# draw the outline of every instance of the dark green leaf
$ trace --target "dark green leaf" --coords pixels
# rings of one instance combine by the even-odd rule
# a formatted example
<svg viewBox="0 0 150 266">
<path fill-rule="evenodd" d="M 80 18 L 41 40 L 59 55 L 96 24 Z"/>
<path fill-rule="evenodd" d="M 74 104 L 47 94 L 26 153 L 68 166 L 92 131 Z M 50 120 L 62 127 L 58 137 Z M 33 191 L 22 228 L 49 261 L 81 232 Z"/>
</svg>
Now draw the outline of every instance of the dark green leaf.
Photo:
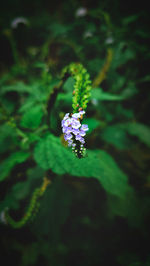
<svg viewBox="0 0 150 266">
<path fill-rule="evenodd" d="M 92 89 L 91 94 L 91 98 L 96 99 L 102 101 L 114 101 L 123 100 L 126 98 L 121 95 L 115 95 L 101 91 L 103 90 L 99 88 L 95 88 L 97 89 Z"/>
<path fill-rule="evenodd" d="M 102 123 L 98 120 L 93 118 L 87 118 L 82 121 L 86 124 L 88 124 L 89 129 L 87 133 L 90 133 L 100 125 Z"/>
<path fill-rule="evenodd" d="M 5 160 L 1 163 L 0 168 L 0 181 L 2 181 L 7 177 L 14 166 L 20 163 L 22 163 L 29 157 L 29 153 L 27 153 L 22 151 L 18 151 L 20 152 L 16 152 L 12 154 Z"/>
<path fill-rule="evenodd" d="M 69 77 L 66 81 L 63 86 L 63 88 L 65 91 L 70 92 L 70 91 L 73 92 L 75 81 L 72 77 Z"/>
<path fill-rule="evenodd" d="M 71 191 L 65 184 L 60 177 L 57 177 L 52 184 L 48 188 L 43 198 L 40 210 L 38 217 L 35 222 L 33 230 L 35 230 L 41 235 L 46 235 L 50 234 L 51 240 L 51 241 L 54 245 L 60 241 L 60 231 L 61 227 L 65 222 L 69 214 L 70 208 L 72 201 L 72 195 Z"/>
<path fill-rule="evenodd" d="M 115 146 L 117 148 L 122 150 L 123 149 L 127 149 L 129 148 L 131 144 L 128 138 L 125 130 L 119 125 L 113 125 L 108 127 L 102 131 L 101 136 L 106 142 L 111 144 Z"/>
<path fill-rule="evenodd" d="M 10 125 L 6 123 L 4 124 L 0 127 L 0 153 L 2 153 L 8 150 L 11 150 L 14 146 L 16 143 L 17 139 L 15 129 L 10 126 Z"/>
<path fill-rule="evenodd" d="M 15 91 L 20 93 L 21 91 L 21 93 L 28 92 L 26 93 L 31 93 L 32 89 L 31 87 L 27 85 L 22 82 L 16 82 L 16 83 L 12 85 L 4 86 L 1 88 L 1 94 L 3 94 L 11 91 Z"/>
<path fill-rule="evenodd" d="M 23 116 L 22 117 L 21 123 L 20 123 L 22 127 L 31 129 L 35 129 L 39 127 L 43 116 L 44 114 L 42 108 L 42 106 L 40 105 L 38 106 L 32 107 L 32 108 L 25 112 Z"/>
<path fill-rule="evenodd" d="M 122 125 L 128 132 L 128 133 L 137 137 L 144 143 L 148 146 L 150 147 L 150 128 L 147 126 L 143 124 L 137 123 L 127 123 Z"/>
</svg>

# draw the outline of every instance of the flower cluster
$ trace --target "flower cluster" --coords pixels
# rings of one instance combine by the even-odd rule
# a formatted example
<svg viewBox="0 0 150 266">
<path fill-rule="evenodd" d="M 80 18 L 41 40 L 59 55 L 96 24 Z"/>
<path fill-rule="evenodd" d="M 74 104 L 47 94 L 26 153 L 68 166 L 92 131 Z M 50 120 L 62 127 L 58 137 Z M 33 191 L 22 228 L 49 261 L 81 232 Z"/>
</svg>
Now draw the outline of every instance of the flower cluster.
<svg viewBox="0 0 150 266">
<path fill-rule="evenodd" d="M 77 157 L 82 157 L 82 156 L 85 151 L 84 145 L 83 145 L 85 142 L 84 137 L 86 134 L 87 129 L 88 131 L 88 125 L 84 124 L 81 125 L 81 120 L 83 116 L 84 113 L 85 115 L 85 111 L 82 110 L 78 112 L 80 113 L 75 113 L 71 115 L 68 113 L 66 114 L 61 123 L 62 126 L 62 130 L 64 134 L 64 139 L 68 142 L 68 146 L 71 147 L 72 147 L 73 151 L 79 156 Z"/>
</svg>

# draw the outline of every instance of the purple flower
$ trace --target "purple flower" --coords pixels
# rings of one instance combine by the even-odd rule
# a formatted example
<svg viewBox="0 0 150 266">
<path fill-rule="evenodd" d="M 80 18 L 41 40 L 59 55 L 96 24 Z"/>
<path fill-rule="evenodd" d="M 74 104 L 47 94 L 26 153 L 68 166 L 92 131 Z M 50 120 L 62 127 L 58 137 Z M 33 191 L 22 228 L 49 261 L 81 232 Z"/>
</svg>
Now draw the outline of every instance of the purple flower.
<svg viewBox="0 0 150 266">
<path fill-rule="evenodd" d="M 66 127 L 70 125 L 71 125 L 72 121 L 73 120 L 69 118 L 65 120 L 63 125 Z"/>
<path fill-rule="evenodd" d="M 83 138 L 79 135 L 77 135 L 76 138 L 77 141 L 78 139 L 81 143 L 85 143 L 84 138 Z"/>
<path fill-rule="evenodd" d="M 81 115 L 85 114 L 85 111 L 80 111 L 79 114 Z"/>
<path fill-rule="evenodd" d="M 80 118 L 80 113 L 75 113 L 71 116 L 74 118 L 78 118 L 76 119 Z"/>
<path fill-rule="evenodd" d="M 85 142 L 84 138 L 82 138 L 81 137 L 80 142 L 84 144 Z"/>
<path fill-rule="evenodd" d="M 70 148 L 73 144 L 73 140 L 69 139 L 71 140 L 68 140 L 68 145 Z"/>
<path fill-rule="evenodd" d="M 75 135 L 79 134 L 80 130 L 78 129 L 72 129 L 72 133 Z"/>
<path fill-rule="evenodd" d="M 69 118 L 69 113 L 65 113 L 67 114 L 65 115 L 63 120 L 67 120 L 65 119 Z"/>
<path fill-rule="evenodd" d="M 78 120 L 74 119 L 73 120 L 71 126 L 72 124 L 72 128 L 77 129 L 81 126 L 81 124 Z"/>
<path fill-rule="evenodd" d="M 72 132 L 71 127 L 63 127 L 62 131 L 64 132 L 62 133 L 68 134 Z"/>
<path fill-rule="evenodd" d="M 82 137 L 80 135 L 76 135 L 75 139 L 76 137 L 76 140 L 79 140 L 79 142 Z"/>
<path fill-rule="evenodd" d="M 74 143 L 73 142 L 72 147 L 75 147 L 77 145 Z"/>
<path fill-rule="evenodd" d="M 84 124 L 81 126 L 81 130 L 86 131 L 88 131 L 89 130 L 88 125 Z"/>
<path fill-rule="evenodd" d="M 67 132 L 67 128 L 65 127 L 63 127 L 62 130 L 63 133 L 67 133 L 66 130 Z"/>
<path fill-rule="evenodd" d="M 66 141 L 71 139 L 72 138 L 72 134 L 68 133 L 70 134 L 66 134 L 65 133 L 64 138 Z"/>
<path fill-rule="evenodd" d="M 64 127 L 64 122 L 66 121 L 62 120 L 61 122 L 61 126 Z"/>
<path fill-rule="evenodd" d="M 84 130 L 80 130 L 80 134 L 79 132 L 80 136 L 82 136 L 82 137 L 86 135 L 85 131 Z"/>
</svg>

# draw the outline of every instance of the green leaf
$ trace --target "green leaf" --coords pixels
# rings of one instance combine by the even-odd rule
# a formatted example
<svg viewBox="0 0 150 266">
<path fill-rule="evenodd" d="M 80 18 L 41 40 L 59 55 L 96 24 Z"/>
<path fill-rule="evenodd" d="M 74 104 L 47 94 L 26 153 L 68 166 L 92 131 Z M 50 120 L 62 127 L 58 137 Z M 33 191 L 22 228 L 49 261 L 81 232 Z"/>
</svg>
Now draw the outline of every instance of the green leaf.
<svg viewBox="0 0 150 266">
<path fill-rule="evenodd" d="M 34 104 L 37 104 L 35 100 L 35 97 L 31 96 L 29 97 L 25 100 L 25 101 L 20 107 L 18 112 L 21 113 L 23 113 L 29 110 L 34 106 L 36 105 Z"/>
<path fill-rule="evenodd" d="M 122 23 L 127 26 L 129 24 L 135 21 L 139 18 L 139 14 L 135 14 L 137 15 L 126 16 L 128 17 L 123 18 Z"/>
<path fill-rule="evenodd" d="M 138 194 L 134 191 L 132 187 L 128 190 L 127 194 L 125 198 L 121 198 L 118 200 L 116 196 L 112 195 L 108 195 L 107 200 L 108 211 L 108 215 L 111 219 L 115 216 L 118 215 L 116 216 L 126 217 L 130 226 L 134 227 L 138 227 L 142 228 L 144 227 L 145 219 L 149 213 L 150 203 L 150 199 L 148 196 L 148 195 L 141 198 L 142 197 L 138 197 Z"/>
<path fill-rule="evenodd" d="M 7 177 L 14 166 L 20 163 L 22 163 L 29 157 L 29 153 L 24 152 L 20 151 L 18 152 L 16 152 L 11 155 L 5 160 L 1 163 L 0 168 L 0 181 L 2 181 Z"/>
<path fill-rule="evenodd" d="M 131 187 L 126 196 L 126 197 L 119 200 L 115 196 L 111 195 L 110 194 L 107 198 L 108 210 L 108 214 L 111 219 L 115 217 L 115 216 L 126 217 L 128 221 L 129 224 L 134 227 L 139 227 L 141 224 L 143 216 L 143 212 L 138 199 L 135 193 Z"/>
<path fill-rule="evenodd" d="M 44 114 L 42 110 L 42 106 L 40 105 L 38 106 L 32 107 L 32 108 L 26 111 L 22 117 L 21 123 L 20 123 L 22 127 L 31 129 L 35 129 L 38 128 L 41 122 L 42 118 Z"/>
<path fill-rule="evenodd" d="M 115 95 L 101 91 L 103 90 L 99 88 L 94 88 L 96 89 L 92 89 L 91 94 L 91 98 L 92 98 L 102 101 L 114 101 L 123 100 L 127 97 L 125 97 L 121 95 Z"/>
<path fill-rule="evenodd" d="M 138 123 L 127 123 L 122 127 L 126 127 L 125 128 L 128 132 L 128 133 L 137 137 L 144 143 L 148 146 L 150 147 L 150 128 L 148 126 Z"/>
<path fill-rule="evenodd" d="M 120 42 L 116 47 L 114 50 L 114 53 L 112 62 L 110 68 L 110 73 L 112 69 L 113 70 L 114 70 L 123 65 L 127 63 L 129 60 L 134 59 L 135 55 L 134 51 L 129 48 L 125 42 Z"/>
<path fill-rule="evenodd" d="M 87 61 L 88 69 L 90 73 L 95 75 L 97 73 L 100 71 L 100 68 L 101 70 L 104 64 L 104 58 L 103 60 L 98 58 L 95 58 Z"/>
<path fill-rule="evenodd" d="M 103 139 L 104 140 L 108 143 L 113 145 L 117 148 L 121 150 L 124 149 L 129 149 L 129 148 L 131 144 L 127 136 L 125 129 L 124 129 L 118 124 L 116 125 L 109 126 L 105 129 L 104 129 L 101 135 L 101 136 Z"/>
<path fill-rule="evenodd" d="M 140 79 L 139 82 L 149 82 L 150 80 L 150 75 L 146 75 L 146 76 Z"/>
<path fill-rule="evenodd" d="M 95 129 L 101 124 L 99 120 L 92 118 L 87 118 L 83 120 L 84 123 L 88 125 L 89 129 L 87 133 L 90 133 Z"/>
<path fill-rule="evenodd" d="M 115 92 L 120 91 L 118 90 L 124 88 L 126 81 L 126 80 L 125 76 L 114 74 L 112 72 L 110 73 L 109 71 L 108 76 L 110 79 L 110 83 L 108 84 L 111 84 L 111 88 L 113 92 Z"/>
<path fill-rule="evenodd" d="M 70 208 L 72 201 L 72 193 L 71 191 L 66 185 L 63 181 L 61 177 L 57 177 L 53 182 L 53 184 L 48 187 L 46 192 L 43 197 L 41 206 L 40 211 L 38 215 L 38 219 L 35 221 L 33 230 L 36 230 L 36 234 L 38 232 L 39 235 L 49 235 L 51 236 L 51 240 L 53 244 L 59 243 L 61 231 L 60 232 L 61 227 L 65 222 L 70 212 Z"/>
<path fill-rule="evenodd" d="M 8 93 L 6 92 L 14 91 L 24 93 L 24 92 L 31 93 L 32 89 L 31 87 L 22 82 L 16 82 L 16 83 L 11 85 L 5 86 L 4 85 L 1 89 L 1 94 Z"/>
<path fill-rule="evenodd" d="M 19 110 L 20 113 L 23 113 L 29 110 L 29 109 L 34 107 L 38 105 L 41 105 L 46 102 L 48 95 L 51 89 L 51 83 L 48 90 L 47 88 L 46 88 L 38 82 L 39 83 L 35 83 L 31 84 L 31 87 L 30 94 L 24 101 L 21 106 Z"/>
<path fill-rule="evenodd" d="M 66 80 L 66 81 L 63 86 L 63 89 L 67 92 L 71 92 L 69 91 L 73 92 L 75 82 L 74 78 L 70 77 Z"/>
<path fill-rule="evenodd" d="M 23 182 L 19 182 L 12 187 L 11 192 L 12 196 L 17 200 L 21 200 L 27 197 L 28 194 L 33 192 L 34 191 L 30 189 L 32 188 L 33 190 L 33 185 L 35 188 L 35 181 L 37 186 L 38 179 L 42 180 L 44 176 L 45 172 L 43 169 L 38 166 L 36 166 L 36 167 L 28 169 L 26 175 L 27 176 L 25 181 Z"/>
<path fill-rule="evenodd" d="M 7 123 L 3 124 L 0 128 L 0 153 L 2 153 L 8 150 L 10 151 L 14 146 L 17 140 L 15 129 L 10 126 Z"/>
<path fill-rule="evenodd" d="M 127 123 L 122 123 L 107 127 L 102 133 L 102 138 L 109 143 L 113 144 L 115 146 L 120 149 L 124 149 L 127 148 L 131 145 L 131 141 L 127 138 L 127 134 L 126 133 L 133 135 L 139 138 L 139 140 L 140 140 L 148 146 L 150 147 L 150 129 L 149 127 L 145 125 L 140 123 L 135 123 L 129 122 Z"/>
<path fill-rule="evenodd" d="M 13 193 L 10 193 L 6 195 L 4 200 L 0 202 L 0 213 L 2 210 L 2 212 L 6 209 L 10 208 L 14 209 L 18 209 L 19 207 L 19 201 L 15 198 Z"/>
<path fill-rule="evenodd" d="M 59 108 L 60 105 L 62 109 L 63 106 L 67 107 L 65 106 L 70 106 L 71 108 L 72 102 L 72 92 L 69 92 L 65 93 L 59 93 L 57 97 L 56 104 Z"/>
<path fill-rule="evenodd" d="M 45 169 L 52 169 L 53 172 L 57 174 L 69 174 L 73 176 L 79 177 L 96 178 L 107 192 L 115 195 L 119 197 L 124 197 L 126 193 L 129 188 L 127 181 L 127 177 L 119 168 L 111 156 L 104 151 L 96 150 L 98 151 L 88 151 L 88 157 L 81 159 L 76 158 L 74 154 L 67 148 L 63 147 L 60 141 L 60 139 L 52 135 L 49 135 L 43 139 L 39 142 L 35 148 L 34 155 L 35 160 L 39 165 L 41 167 Z"/>
<path fill-rule="evenodd" d="M 65 25 L 61 24 L 54 22 L 56 23 L 52 23 L 49 28 L 50 28 L 52 32 L 54 37 L 57 37 L 62 35 L 67 34 L 71 27 L 70 23 L 69 25 Z"/>
<path fill-rule="evenodd" d="M 42 168 L 37 165 L 35 167 L 28 169 L 27 170 L 27 176 L 29 181 L 34 181 L 35 179 L 37 184 L 37 179 L 43 179 L 43 178 L 45 175 L 45 171 L 42 169 L 44 168 Z"/>
<path fill-rule="evenodd" d="M 28 200 L 30 198 L 34 188 L 35 188 L 35 182 L 37 187 L 38 186 L 37 183 L 40 184 L 38 180 L 42 180 L 45 174 L 45 171 L 41 168 L 38 166 L 36 166 L 36 167 L 28 169 L 26 175 L 27 177 L 25 181 L 16 183 L 6 195 L 3 200 L 3 201 L 0 202 L 0 211 L 2 211 L 6 208 L 13 209 L 18 209 L 20 204 L 20 201 L 28 196 Z"/>
<path fill-rule="evenodd" d="M 134 118 L 134 114 L 133 110 L 129 109 L 125 109 L 120 103 L 118 105 L 117 103 L 116 110 L 117 116 L 120 116 L 121 118 L 124 117 L 128 119 L 133 119 Z"/>
<path fill-rule="evenodd" d="M 136 95 L 138 91 L 134 82 L 130 81 L 129 80 L 128 84 L 127 84 L 125 89 L 123 90 L 122 95 L 124 98 L 129 98 L 135 95 L 135 93 Z"/>
<path fill-rule="evenodd" d="M 148 146 L 150 147 L 150 129 L 148 126 L 138 123 L 134 123 L 128 122 L 130 123 L 122 123 L 107 127 L 108 128 L 104 129 L 101 135 L 102 138 L 107 142 L 115 146 L 119 149 L 125 149 L 131 147 L 131 142 L 128 137 L 127 134 L 127 133 L 133 135 L 137 137 L 144 143 Z"/>
<path fill-rule="evenodd" d="M 30 183 L 28 182 L 19 182 L 13 186 L 12 191 L 12 192 L 17 200 L 20 200 L 25 198 L 28 194 L 30 190 Z"/>
</svg>

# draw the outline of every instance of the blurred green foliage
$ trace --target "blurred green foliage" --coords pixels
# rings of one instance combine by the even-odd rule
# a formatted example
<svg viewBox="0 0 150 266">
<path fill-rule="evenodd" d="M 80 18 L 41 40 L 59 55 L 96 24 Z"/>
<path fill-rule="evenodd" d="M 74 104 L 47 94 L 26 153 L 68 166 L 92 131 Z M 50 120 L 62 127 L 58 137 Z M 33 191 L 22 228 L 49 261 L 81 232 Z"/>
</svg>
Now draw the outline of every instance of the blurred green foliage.
<svg viewBox="0 0 150 266">
<path fill-rule="evenodd" d="M 0 224 L 2 255 L 5 265 L 33 266 L 49 265 L 56 266 L 85 265 L 96 266 L 100 265 L 131 266 L 135 265 L 144 266 L 150 266 L 150 251 L 147 243 L 149 239 L 150 177 L 149 163 L 150 159 L 150 125 L 149 116 L 150 94 L 149 89 L 150 75 L 148 71 L 150 54 L 149 49 L 150 34 L 149 29 L 149 12 L 137 6 L 130 10 L 126 4 L 122 7 L 120 1 L 72 1 L 22 1 L 14 0 L 3 4 L 0 11 L 0 20 L 1 24 L 0 43 L 3 48 L 0 63 L 0 153 L 1 160 L 0 169 L 1 194 L 0 205 Z M 90 75 L 92 86 L 91 95 L 83 122 L 90 127 L 86 137 L 87 157 L 80 159 L 76 158 L 64 142 L 61 130 L 61 121 L 66 113 L 72 113 L 72 93 L 74 89 L 75 81 L 74 76 L 69 76 L 63 81 L 62 76 L 62 70 L 74 62 L 82 64 Z M 88 73 L 86 83 L 79 82 L 80 92 L 90 84 Z"/>
</svg>

